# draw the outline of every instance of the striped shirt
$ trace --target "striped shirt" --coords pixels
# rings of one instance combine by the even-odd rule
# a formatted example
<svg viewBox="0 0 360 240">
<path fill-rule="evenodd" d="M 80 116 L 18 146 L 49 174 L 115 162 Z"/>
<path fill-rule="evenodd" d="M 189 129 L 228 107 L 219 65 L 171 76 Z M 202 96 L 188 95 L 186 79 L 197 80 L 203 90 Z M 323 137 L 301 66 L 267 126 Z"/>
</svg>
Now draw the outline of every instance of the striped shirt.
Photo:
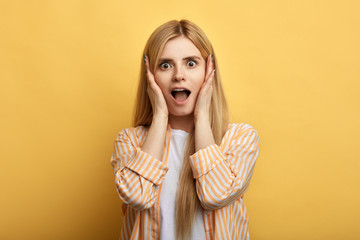
<svg viewBox="0 0 360 240">
<path fill-rule="evenodd" d="M 193 171 L 193 176 L 196 181 L 197 194 L 203 209 L 203 215 L 206 240 L 221 239 L 249 239 L 248 224 L 249 220 L 243 198 L 249 184 L 259 152 L 259 139 L 257 131 L 248 124 L 229 123 L 228 129 L 223 137 L 220 146 L 213 144 L 201 149 L 189 157 L 190 164 Z M 141 126 L 125 129 L 119 132 L 115 140 L 114 150 L 110 160 L 114 171 L 116 188 L 122 203 L 122 212 L 124 219 L 120 239 L 160 239 L 159 199 L 162 183 L 168 170 L 167 163 L 168 159 L 171 129 L 168 123 L 164 145 L 163 157 L 160 161 L 140 149 L 148 133 L 148 127 Z"/>
</svg>

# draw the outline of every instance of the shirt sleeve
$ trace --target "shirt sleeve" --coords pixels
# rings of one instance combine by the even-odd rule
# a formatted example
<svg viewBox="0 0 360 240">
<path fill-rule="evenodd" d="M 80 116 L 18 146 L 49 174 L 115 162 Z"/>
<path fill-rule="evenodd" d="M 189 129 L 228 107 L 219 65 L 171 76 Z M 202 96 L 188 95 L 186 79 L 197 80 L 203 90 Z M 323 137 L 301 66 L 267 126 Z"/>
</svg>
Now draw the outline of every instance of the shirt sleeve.
<svg viewBox="0 0 360 240">
<path fill-rule="evenodd" d="M 113 153 L 111 157 L 111 161 L 114 171 L 116 188 L 120 198 L 125 203 L 138 210 L 149 209 L 154 203 L 157 196 L 159 186 L 163 180 L 169 168 L 162 162 L 142 150 L 138 143 L 139 141 L 135 133 L 134 128 L 131 129 L 125 129 L 118 134 L 115 140 Z"/>
<path fill-rule="evenodd" d="M 198 151 L 190 157 L 190 163 L 196 183 L 197 194 L 203 208 L 210 210 L 218 209 L 230 203 L 240 196 L 244 194 L 249 184 L 254 168 L 255 162 L 258 156 L 259 150 L 259 139 L 257 131 L 251 126 L 247 124 L 243 125 L 235 124 L 226 133 L 223 139 L 221 147 L 216 144 L 210 145 Z"/>
</svg>

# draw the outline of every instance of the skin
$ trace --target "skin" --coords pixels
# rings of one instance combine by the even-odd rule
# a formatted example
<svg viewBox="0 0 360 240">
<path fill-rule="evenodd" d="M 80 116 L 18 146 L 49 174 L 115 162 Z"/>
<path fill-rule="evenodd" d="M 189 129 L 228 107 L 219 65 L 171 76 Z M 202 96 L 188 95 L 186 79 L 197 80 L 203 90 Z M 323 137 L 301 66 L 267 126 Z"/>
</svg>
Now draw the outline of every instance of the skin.
<svg viewBox="0 0 360 240">
<path fill-rule="evenodd" d="M 158 159 L 162 159 L 163 145 L 158 142 L 164 142 L 168 122 L 173 129 L 180 129 L 189 133 L 195 127 L 195 150 L 197 151 L 210 145 L 215 143 L 213 135 L 211 130 L 209 118 L 209 113 L 212 94 L 213 89 L 212 82 L 214 78 L 214 66 L 210 55 L 206 60 L 202 58 L 200 52 L 192 42 L 184 36 L 181 36 L 170 40 L 166 43 L 160 57 L 159 66 L 156 66 L 153 74 L 149 69 L 149 60 L 146 55 L 146 60 L 148 88 L 147 91 L 154 111 L 153 118 L 147 137 L 143 143 L 142 150 L 148 153 Z M 188 101 L 183 105 L 176 104 L 171 95 L 171 90 L 175 87 L 185 88 L 191 91 Z M 196 56 L 199 58 L 183 59 L 190 56 Z M 161 61 L 161 59 L 169 59 L 166 61 Z"/>
</svg>

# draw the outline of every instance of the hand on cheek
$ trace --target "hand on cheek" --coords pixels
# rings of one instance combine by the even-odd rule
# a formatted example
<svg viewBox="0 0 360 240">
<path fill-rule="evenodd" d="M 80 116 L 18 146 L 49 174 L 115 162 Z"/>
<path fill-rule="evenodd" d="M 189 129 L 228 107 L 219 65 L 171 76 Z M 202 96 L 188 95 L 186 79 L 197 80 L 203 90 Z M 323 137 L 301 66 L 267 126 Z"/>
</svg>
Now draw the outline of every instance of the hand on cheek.
<svg viewBox="0 0 360 240">
<path fill-rule="evenodd" d="M 153 116 L 155 117 L 159 116 L 164 117 L 162 116 L 168 117 L 168 111 L 166 102 L 163 94 L 160 88 L 156 82 L 153 74 L 150 70 L 148 57 L 144 55 L 144 59 L 146 66 L 146 74 L 148 83 L 148 87 L 147 90 L 151 103 L 153 111 Z"/>
<path fill-rule="evenodd" d="M 207 64 L 205 78 L 204 82 L 200 90 L 198 95 L 197 100 L 194 111 L 194 120 L 196 121 L 200 119 L 207 119 L 209 116 L 210 107 L 212 95 L 213 88 L 212 84 L 215 74 L 214 64 L 212 60 L 211 55 L 209 55 L 207 60 Z"/>
</svg>

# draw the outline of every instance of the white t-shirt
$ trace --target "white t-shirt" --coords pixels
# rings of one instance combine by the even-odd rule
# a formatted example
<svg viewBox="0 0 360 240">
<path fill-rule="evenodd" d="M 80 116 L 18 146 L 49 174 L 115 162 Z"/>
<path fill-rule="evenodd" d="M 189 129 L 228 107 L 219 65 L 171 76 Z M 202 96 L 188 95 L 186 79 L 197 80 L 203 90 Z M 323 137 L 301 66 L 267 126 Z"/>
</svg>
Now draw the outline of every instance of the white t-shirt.
<svg viewBox="0 0 360 240">
<path fill-rule="evenodd" d="M 182 130 L 175 129 L 171 129 L 171 134 L 169 154 L 168 162 L 167 164 L 169 169 L 163 182 L 161 191 L 160 196 L 160 239 L 169 240 L 175 239 L 175 210 L 176 194 L 179 181 L 180 173 L 182 166 L 184 156 L 184 152 L 186 145 L 186 141 L 189 134 Z M 196 215 L 192 229 L 191 239 L 198 240 L 206 239 L 203 219 L 202 210 L 199 208 Z"/>
</svg>

